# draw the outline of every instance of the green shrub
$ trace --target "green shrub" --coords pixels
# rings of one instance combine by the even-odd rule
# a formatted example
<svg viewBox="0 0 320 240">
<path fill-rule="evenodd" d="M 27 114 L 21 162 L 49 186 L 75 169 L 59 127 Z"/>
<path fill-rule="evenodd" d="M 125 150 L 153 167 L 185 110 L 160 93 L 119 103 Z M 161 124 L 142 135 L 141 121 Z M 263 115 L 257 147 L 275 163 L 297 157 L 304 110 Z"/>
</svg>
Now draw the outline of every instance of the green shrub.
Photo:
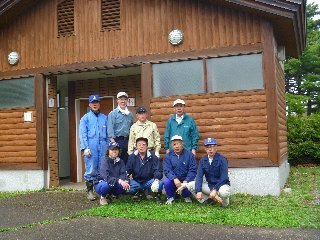
<svg viewBox="0 0 320 240">
<path fill-rule="evenodd" d="M 287 122 L 288 126 L 288 142 L 289 162 L 293 165 L 314 163 L 312 164 L 320 164 L 320 114 L 318 113 L 307 116 L 288 116 Z"/>
</svg>

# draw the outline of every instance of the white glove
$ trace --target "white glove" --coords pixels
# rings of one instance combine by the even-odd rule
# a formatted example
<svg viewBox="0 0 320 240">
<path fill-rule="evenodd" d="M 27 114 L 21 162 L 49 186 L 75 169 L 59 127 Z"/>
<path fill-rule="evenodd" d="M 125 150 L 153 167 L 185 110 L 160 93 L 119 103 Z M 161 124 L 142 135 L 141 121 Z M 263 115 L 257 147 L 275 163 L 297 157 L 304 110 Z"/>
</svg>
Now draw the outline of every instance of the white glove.
<svg viewBox="0 0 320 240">
<path fill-rule="evenodd" d="M 90 149 L 85 149 L 84 152 L 84 156 L 90 157 L 91 156 L 91 152 Z"/>
<path fill-rule="evenodd" d="M 187 188 L 187 183 L 185 183 L 183 182 L 180 187 L 175 191 L 180 194 L 181 194 L 181 191 L 186 188 Z"/>
<path fill-rule="evenodd" d="M 159 151 L 156 151 L 155 154 L 158 158 L 160 158 L 160 154 Z"/>
<path fill-rule="evenodd" d="M 151 188 L 152 192 L 158 192 L 159 188 L 159 182 L 160 181 L 156 180 L 152 183 Z"/>
</svg>

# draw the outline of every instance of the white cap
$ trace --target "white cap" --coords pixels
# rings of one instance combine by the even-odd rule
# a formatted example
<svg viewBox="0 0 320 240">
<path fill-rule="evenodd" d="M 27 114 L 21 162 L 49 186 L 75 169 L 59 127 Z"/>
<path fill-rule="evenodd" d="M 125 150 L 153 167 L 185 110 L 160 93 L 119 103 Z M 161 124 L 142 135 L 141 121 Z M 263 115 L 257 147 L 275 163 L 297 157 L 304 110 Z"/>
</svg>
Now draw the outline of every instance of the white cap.
<svg viewBox="0 0 320 240">
<path fill-rule="evenodd" d="M 174 135 L 171 139 L 171 141 L 178 140 L 183 141 L 182 137 L 178 135 Z"/>
<path fill-rule="evenodd" d="M 181 99 L 176 99 L 173 103 L 173 107 L 177 104 L 181 104 L 185 105 L 185 101 Z"/>
<path fill-rule="evenodd" d="M 117 94 L 117 98 L 126 97 L 128 98 L 128 94 L 125 92 L 120 92 Z"/>
</svg>

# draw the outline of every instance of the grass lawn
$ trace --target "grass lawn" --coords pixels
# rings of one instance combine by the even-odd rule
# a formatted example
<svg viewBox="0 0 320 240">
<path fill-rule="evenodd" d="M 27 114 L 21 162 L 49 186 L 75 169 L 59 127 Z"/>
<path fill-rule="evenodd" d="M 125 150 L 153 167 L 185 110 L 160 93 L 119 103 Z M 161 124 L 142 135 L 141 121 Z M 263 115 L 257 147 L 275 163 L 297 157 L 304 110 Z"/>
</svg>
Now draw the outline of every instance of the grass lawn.
<svg viewBox="0 0 320 240">
<path fill-rule="evenodd" d="M 147 200 L 137 203 L 132 201 L 130 197 L 123 197 L 106 206 L 94 208 L 81 213 L 86 215 L 97 216 L 127 218 L 135 219 L 156 220 L 182 222 L 233 225 L 269 227 L 290 227 L 313 228 L 320 228 L 320 205 L 315 202 L 320 199 L 320 166 L 316 167 L 296 168 L 292 167 L 289 179 L 285 186 L 292 189 L 292 193 L 281 193 L 280 197 L 268 196 L 253 196 L 245 194 L 236 194 L 231 196 L 229 208 L 224 209 L 217 205 L 200 207 L 198 203 L 187 204 L 183 202 L 177 202 L 172 205 L 159 205 L 151 200 Z"/>
</svg>

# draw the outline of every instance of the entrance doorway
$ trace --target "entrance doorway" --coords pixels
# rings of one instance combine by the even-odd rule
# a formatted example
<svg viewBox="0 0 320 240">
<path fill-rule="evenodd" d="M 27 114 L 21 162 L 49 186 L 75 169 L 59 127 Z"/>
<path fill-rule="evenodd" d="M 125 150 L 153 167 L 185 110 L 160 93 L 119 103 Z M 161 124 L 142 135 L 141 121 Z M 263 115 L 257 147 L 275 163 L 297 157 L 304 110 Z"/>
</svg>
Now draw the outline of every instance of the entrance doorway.
<svg viewBox="0 0 320 240">
<path fill-rule="evenodd" d="M 100 100 L 100 109 L 101 113 L 103 113 L 107 115 L 113 110 L 114 106 L 114 98 L 112 97 L 101 97 Z M 84 157 L 81 155 L 80 148 L 80 144 L 78 141 L 77 148 L 77 164 L 78 174 L 77 178 L 78 182 L 83 181 L 84 181 L 83 175 L 85 171 L 84 161 Z M 77 133 L 78 135 L 79 127 L 80 118 L 90 111 L 90 108 L 88 103 L 88 99 L 79 99 L 79 114 L 76 114 L 79 116 L 77 121 Z"/>
</svg>

